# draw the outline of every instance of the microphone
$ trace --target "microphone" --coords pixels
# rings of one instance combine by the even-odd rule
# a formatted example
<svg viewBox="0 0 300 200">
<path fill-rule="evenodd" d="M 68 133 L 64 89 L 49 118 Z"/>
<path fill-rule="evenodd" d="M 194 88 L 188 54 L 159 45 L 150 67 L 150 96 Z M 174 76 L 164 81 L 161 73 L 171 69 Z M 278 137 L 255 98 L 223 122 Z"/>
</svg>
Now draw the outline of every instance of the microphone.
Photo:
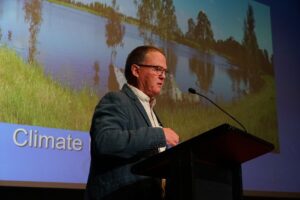
<svg viewBox="0 0 300 200">
<path fill-rule="evenodd" d="M 247 130 L 244 125 L 240 122 L 234 117 L 226 111 L 223 109 L 210 99 L 204 95 L 199 93 L 194 89 L 193 88 L 189 88 L 188 91 L 189 92 L 193 94 L 195 94 L 204 98 L 207 100 L 222 111 L 223 112 L 226 114 L 241 126 L 246 133 L 247 133 Z"/>
</svg>

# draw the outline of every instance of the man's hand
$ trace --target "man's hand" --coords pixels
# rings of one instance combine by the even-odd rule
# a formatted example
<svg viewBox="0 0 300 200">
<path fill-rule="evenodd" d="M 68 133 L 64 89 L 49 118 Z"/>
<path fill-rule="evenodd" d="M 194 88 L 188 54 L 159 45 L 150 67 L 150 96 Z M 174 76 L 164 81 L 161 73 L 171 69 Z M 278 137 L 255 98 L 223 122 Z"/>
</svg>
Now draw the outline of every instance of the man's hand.
<svg viewBox="0 0 300 200">
<path fill-rule="evenodd" d="M 166 140 L 167 146 L 171 146 L 172 147 L 178 144 L 179 142 L 179 137 L 176 133 L 175 131 L 170 128 L 163 128 L 164 133 Z"/>
</svg>

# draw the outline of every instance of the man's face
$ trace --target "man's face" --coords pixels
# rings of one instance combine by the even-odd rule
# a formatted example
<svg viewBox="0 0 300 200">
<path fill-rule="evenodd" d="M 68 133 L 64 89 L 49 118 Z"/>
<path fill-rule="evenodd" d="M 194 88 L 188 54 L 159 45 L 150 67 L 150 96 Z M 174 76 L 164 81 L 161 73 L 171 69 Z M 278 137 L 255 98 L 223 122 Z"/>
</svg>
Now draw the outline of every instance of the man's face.
<svg viewBox="0 0 300 200">
<path fill-rule="evenodd" d="M 167 70 L 167 68 L 166 59 L 164 55 L 157 51 L 151 51 L 146 54 L 144 62 L 140 63 L 136 63 L 137 65 L 132 65 L 132 70 L 133 74 L 137 77 L 137 88 L 144 92 L 146 94 L 151 98 L 156 96 L 159 95 L 163 85 L 166 75 L 163 71 Z M 153 66 L 155 67 L 150 67 Z"/>
</svg>

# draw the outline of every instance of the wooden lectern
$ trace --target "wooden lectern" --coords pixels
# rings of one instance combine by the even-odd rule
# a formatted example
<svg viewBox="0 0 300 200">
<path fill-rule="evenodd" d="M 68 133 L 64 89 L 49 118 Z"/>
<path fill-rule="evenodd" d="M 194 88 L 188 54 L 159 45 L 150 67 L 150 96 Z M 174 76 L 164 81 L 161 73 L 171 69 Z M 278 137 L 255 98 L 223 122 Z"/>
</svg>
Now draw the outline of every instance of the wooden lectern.
<svg viewBox="0 0 300 200">
<path fill-rule="evenodd" d="M 165 151 L 148 158 L 134 165 L 132 171 L 137 174 L 167 179 L 166 194 L 167 200 L 194 200 L 198 199 L 205 200 L 241 200 L 243 191 L 242 184 L 241 164 L 247 161 L 274 150 L 274 145 L 228 124 L 223 124 Z"/>
</svg>

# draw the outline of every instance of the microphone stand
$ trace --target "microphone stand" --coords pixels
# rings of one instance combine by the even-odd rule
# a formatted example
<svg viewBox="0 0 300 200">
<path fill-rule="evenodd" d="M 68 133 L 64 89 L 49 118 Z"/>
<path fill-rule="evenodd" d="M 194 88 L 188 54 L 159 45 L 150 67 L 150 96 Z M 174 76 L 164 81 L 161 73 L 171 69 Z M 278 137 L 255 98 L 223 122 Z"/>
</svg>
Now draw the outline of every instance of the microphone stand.
<svg viewBox="0 0 300 200">
<path fill-rule="evenodd" d="M 214 105 L 218 108 L 223 112 L 226 114 L 241 126 L 246 133 L 247 133 L 247 130 L 243 124 L 241 123 L 234 117 L 218 105 L 210 99 L 204 95 L 203 95 L 199 93 L 194 89 L 193 88 L 189 88 L 188 91 L 193 94 L 195 94 L 204 98 Z"/>
</svg>

